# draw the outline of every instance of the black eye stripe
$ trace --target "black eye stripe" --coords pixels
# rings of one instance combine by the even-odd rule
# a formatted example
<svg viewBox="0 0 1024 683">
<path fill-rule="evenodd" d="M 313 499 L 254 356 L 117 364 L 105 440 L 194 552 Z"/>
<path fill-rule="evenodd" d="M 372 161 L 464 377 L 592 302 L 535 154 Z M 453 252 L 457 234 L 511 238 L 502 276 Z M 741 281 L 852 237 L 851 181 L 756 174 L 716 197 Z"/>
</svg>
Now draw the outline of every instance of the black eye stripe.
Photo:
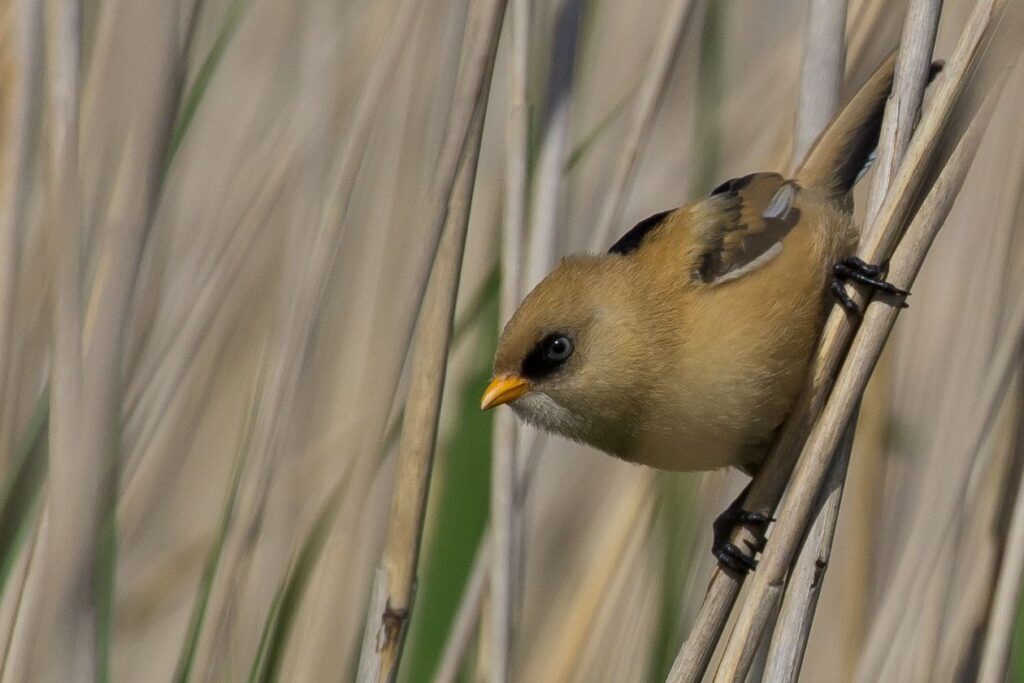
<svg viewBox="0 0 1024 683">
<path fill-rule="evenodd" d="M 560 368 L 565 361 L 572 355 L 574 347 L 571 337 L 563 333 L 553 333 L 547 335 L 536 344 L 523 360 L 521 371 L 522 376 L 529 379 L 538 379 L 550 375 Z"/>
</svg>

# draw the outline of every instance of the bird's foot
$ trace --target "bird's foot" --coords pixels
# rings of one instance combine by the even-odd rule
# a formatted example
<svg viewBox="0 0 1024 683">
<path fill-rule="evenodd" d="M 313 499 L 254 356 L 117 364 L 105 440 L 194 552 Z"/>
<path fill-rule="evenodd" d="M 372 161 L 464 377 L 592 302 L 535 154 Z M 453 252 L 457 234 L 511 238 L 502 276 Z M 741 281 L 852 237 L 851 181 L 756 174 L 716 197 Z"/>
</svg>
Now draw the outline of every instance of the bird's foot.
<svg viewBox="0 0 1024 683">
<path fill-rule="evenodd" d="M 722 566 L 743 576 L 757 568 L 757 561 L 754 556 L 765 548 L 764 532 L 773 519 L 761 513 L 744 510 L 737 504 L 742 502 L 742 496 L 717 517 L 713 525 L 713 538 L 712 553 Z M 731 534 L 739 526 L 747 526 L 756 536 L 755 542 L 744 541 L 749 551 L 743 550 L 730 541 Z"/>
<path fill-rule="evenodd" d="M 886 293 L 904 297 L 909 296 L 910 292 L 891 284 L 884 279 L 884 267 L 874 264 L 870 264 L 855 256 L 848 256 L 834 266 L 831 290 L 846 311 L 856 315 L 861 315 L 860 306 L 849 296 L 844 286 L 844 282 L 852 280 Z M 907 308 L 908 304 L 902 300 L 898 303 L 901 308 Z"/>
</svg>

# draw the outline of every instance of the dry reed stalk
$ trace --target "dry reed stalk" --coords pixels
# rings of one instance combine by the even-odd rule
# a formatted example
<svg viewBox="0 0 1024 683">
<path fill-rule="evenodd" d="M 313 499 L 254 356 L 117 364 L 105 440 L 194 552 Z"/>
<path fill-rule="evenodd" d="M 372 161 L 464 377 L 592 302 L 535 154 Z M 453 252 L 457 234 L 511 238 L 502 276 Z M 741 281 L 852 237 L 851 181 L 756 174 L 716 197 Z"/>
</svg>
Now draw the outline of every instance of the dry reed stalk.
<svg viewBox="0 0 1024 683">
<path fill-rule="evenodd" d="M 81 39 L 81 6 L 77 0 L 47 3 L 45 14 L 45 80 L 48 117 L 46 122 L 47 150 L 45 161 L 47 220 L 56 263 L 50 432 L 49 486 L 62 491 L 80 491 L 73 501 L 60 496 L 47 496 L 46 508 L 50 522 L 40 548 L 44 575 L 34 588 L 40 594 L 27 596 L 33 613 L 26 615 L 30 644 L 37 633 L 60 652 L 63 663 L 53 662 L 49 673 L 59 680 L 61 666 L 88 675 L 97 674 L 96 631 L 92 612 L 98 605 L 89 573 L 66 559 L 92 557 L 95 531 L 88 522 L 95 518 L 96 492 L 88 487 L 99 487 L 88 463 L 78 460 L 76 449 L 82 426 L 83 338 L 83 263 L 78 169 Z M 45 672 L 35 653 L 25 663 L 26 675 Z M 76 520 L 79 515 L 85 516 L 85 534 Z M 72 615 L 65 612 L 68 605 L 82 606 Z"/>
<path fill-rule="evenodd" d="M 868 196 L 866 225 L 873 225 L 892 181 L 904 156 L 920 114 L 920 110 L 928 80 L 934 46 L 943 0 L 911 0 L 907 12 L 896 60 L 893 87 L 883 119 L 879 142 L 873 167 L 874 172 Z"/>
<path fill-rule="evenodd" d="M 845 515 L 845 551 L 841 555 L 840 576 L 836 588 L 839 611 L 844 617 L 838 627 L 841 664 L 838 670 L 842 680 L 852 680 L 867 633 L 873 605 L 875 569 L 878 563 L 879 548 L 886 529 L 883 523 L 885 482 L 879 473 L 865 470 L 880 465 L 871 458 L 876 458 L 888 464 L 888 454 L 892 444 L 893 422 L 893 397 L 896 372 L 893 360 L 895 344 L 888 344 L 878 362 L 857 415 L 855 438 L 845 485 L 850 491 L 844 495 Z"/>
<path fill-rule="evenodd" d="M 635 180 L 641 151 L 649 139 L 656 112 L 664 96 L 674 58 L 678 54 L 682 39 L 696 4 L 693 0 L 671 0 L 667 9 L 663 26 L 654 46 L 637 95 L 627 135 L 615 173 L 606 194 L 594 233 L 594 247 L 598 248 L 611 243 L 614 231 L 620 227 L 626 200 Z"/>
<path fill-rule="evenodd" d="M 861 246 L 860 256 L 869 261 L 884 262 L 912 209 L 919 189 L 926 180 L 955 107 L 962 100 L 969 76 L 976 64 L 1006 3 L 983 2 L 976 6 L 946 67 L 945 75 L 937 85 L 933 103 L 923 118 L 902 166 L 880 211 L 877 222 L 864 233 L 868 241 Z M 781 495 L 796 456 L 814 418 L 822 412 L 834 377 L 853 332 L 853 325 L 841 311 L 834 311 L 827 321 L 807 387 L 768 456 L 765 466 L 753 482 L 747 504 L 750 509 L 771 512 Z M 737 596 L 741 580 L 719 570 L 713 578 L 696 624 L 674 665 L 670 681 L 694 681 L 702 677 Z M 737 648 L 746 640 L 734 631 L 735 642 L 724 672 L 739 665 Z M 758 611 L 757 628 L 752 623 L 741 623 L 742 630 L 760 630 L 768 611 Z M 803 510 L 809 509 L 817 492 L 807 494 L 800 505 Z M 755 575 L 755 582 L 767 575 L 765 561 L 763 557 L 761 567 Z M 750 539 L 746 531 L 739 530 L 734 540 Z M 854 298 L 863 305 L 863 295 L 855 287 Z M 754 647 L 750 647 L 741 657 L 747 663 Z M 775 550 L 776 562 L 788 564 L 788 556 L 784 563 Z M 780 535 L 778 526 L 772 535 L 774 540 Z M 793 548 L 787 547 L 787 556 Z"/>
<path fill-rule="evenodd" d="M 529 206 L 529 135 L 530 105 L 528 96 L 530 31 L 532 0 L 510 0 L 510 50 L 505 165 L 505 199 L 501 239 L 501 274 L 500 311 L 502 320 L 508 320 L 520 300 L 524 250 Z"/>
<path fill-rule="evenodd" d="M 534 287 L 552 268 L 560 251 L 560 229 L 564 223 L 564 177 L 569 148 L 571 124 L 571 106 L 575 80 L 576 53 L 580 35 L 583 6 L 582 0 L 559 0 L 555 7 L 555 21 L 544 117 L 536 164 L 532 208 L 527 245 L 527 257 L 521 285 L 528 289 Z"/>
<path fill-rule="evenodd" d="M 856 426 L 855 416 L 850 421 L 829 472 L 814 519 L 807 532 L 787 584 L 785 596 L 771 644 L 768 666 L 775 680 L 794 680 L 798 677 L 833 542 Z M 908 10 L 895 66 L 893 91 L 886 105 L 876 162 L 884 169 L 875 175 L 869 192 L 866 225 L 874 225 L 889 183 L 909 144 L 911 132 L 918 119 L 932 59 L 932 54 L 941 8 L 941 0 L 914 0 Z M 882 463 L 875 461 L 874 465 L 880 473 Z"/>
<path fill-rule="evenodd" d="M 490 673 L 494 681 L 507 681 L 510 677 L 514 640 L 515 610 L 521 590 L 522 542 L 521 505 L 517 495 L 518 445 L 520 431 L 513 415 L 502 410 L 494 419 L 489 533 L 479 543 L 492 548 L 489 587 L 490 624 L 489 635 Z M 510 43 L 507 126 L 506 132 L 504 218 L 501 228 L 500 326 L 511 317 L 521 297 L 521 285 L 529 199 L 528 176 L 529 138 L 529 115 L 528 88 L 531 0 L 511 0 L 509 10 L 510 25 L 508 31 Z M 482 590 L 487 583 L 483 577 L 477 577 L 475 564 L 466 590 L 471 596 L 476 589 Z M 459 651 L 443 661 L 454 669 L 450 675 L 453 679 L 463 654 Z M 474 610 L 453 627 L 475 625 L 478 609 Z M 477 561 L 482 557 L 478 550 Z"/>
<path fill-rule="evenodd" d="M 417 325 L 418 333 L 412 357 L 412 370 L 398 453 L 397 473 L 383 555 L 377 570 L 368 616 L 358 675 L 360 681 L 391 681 L 396 677 L 414 594 L 416 570 L 432 462 L 460 268 L 486 105 L 506 0 L 492 0 L 472 5 L 467 33 L 472 41 L 462 66 L 462 78 L 449 120 L 449 131 L 442 150 L 435 196 L 427 216 L 428 229 L 442 232 Z"/>
<path fill-rule="evenodd" d="M 570 137 L 571 105 L 583 5 L 580 0 L 563 0 L 556 5 L 552 52 L 543 135 L 538 153 L 528 235 L 526 228 L 526 217 L 529 209 L 527 181 L 528 137 L 527 78 L 530 17 L 530 5 L 525 0 L 512 5 L 513 31 L 510 104 L 507 201 L 512 202 L 505 215 L 514 221 L 502 228 L 502 264 L 511 278 L 502 284 L 501 321 L 508 320 L 527 288 L 536 284 L 550 269 L 559 250 L 559 235 L 564 216 L 564 177 Z M 491 620 L 488 626 L 489 678 L 496 681 L 510 680 L 513 651 L 516 597 L 521 589 L 518 576 L 523 565 L 521 499 L 516 473 L 526 452 L 520 445 L 522 431 L 507 412 L 496 417 L 496 443 L 492 500 L 494 539 L 489 602 Z M 511 262 L 521 251 L 525 236 L 526 260 L 512 267 Z"/>
<path fill-rule="evenodd" d="M 830 558 L 832 545 L 843 495 L 843 482 L 846 474 L 855 431 L 855 422 L 851 421 L 839 445 L 838 452 L 829 469 L 827 479 L 817 502 L 815 518 L 803 539 L 801 548 L 788 577 L 784 598 L 776 620 L 768 652 L 764 678 L 771 681 L 794 682 L 798 680 L 825 574 Z"/>
<path fill-rule="evenodd" d="M 749 666 L 749 652 L 760 637 L 768 612 L 779 603 L 788 565 L 810 514 L 813 498 L 823 482 L 825 472 L 871 374 L 875 363 L 900 311 L 893 301 L 880 297 L 870 303 L 824 410 L 812 430 L 793 476 L 790 492 L 779 511 L 779 521 L 766 550 L 716 676 L 716 680 L 740 680 Z M 973 159 L 984 121 L 975 122 L 958 144 L 915 217 L 892 258 L 888 279 L 899 287 L 908 288 L 912 285 L 935 236 L 945 220 Z M 908 163 L 915 161 L 916 136 L 907 155 Z M 897 177 L 897 187 L 904 170 Z"/>
<path fill-rule="evenodd" d="M 847 0 L 811 0 L 808 11 L 807 28 L 802 65 L 793 158 L 795 163 L 800 163 L 814 141 L 831 120 L 840 103 L 846 50 L 845 31 L 847 8 Z"/>
<path fill-rule="evenodd" d="M 364 661 L 381 665 L 372 673 L 360 670 L 360 680 L 391 680 L 397 672 L 406 626 L 410 617 L 415 589 L 415 573 L 419 552 L 446 368 L 456 296 L 482 130 L 485 102 L 481 102 L 470 128 L 474 138 L 461 167 L 453 192 L 450 211 L 439 246 L 417 326 L 418 334 L 413 350 L 413 365 L 399 449 L 398 470 L 384 553 L 378 574 L 389 577 L 383 607 L 373 604 L 367 627 L 368 635 L 379 617 L 380 623 L 372 652 L 364 648 Z"/>
<path fill-rule="evenodd" d="M 488 648 L 490 678 L 495 681 L 510 680 L 517 606 L 522 589 L 520 572 L 522 553 L 521 501 L 517 495 L 517 445 L 520 431 L 513 415 L 506 411 L 495 416 L 492 455 L 490 522 L 487 535 L 481 539 L 476 562 L 485 557 L 490 560 L 490 576 L 487 582 L 476 576 L 476 565 L 471 573 L 471 583 L 464 589 L 473 606 L 472 615 L 460 615 L 463 621 L 469 619 L 475 624 L 479 612 L 477 608 L 479 599 L 471 589 L 478 584 L 489 588 L 489 636 Z M 458 637 L 455 642 L 463 643 Z M 458 649 L 465 651 L 462 644 Z"/>
</svg>

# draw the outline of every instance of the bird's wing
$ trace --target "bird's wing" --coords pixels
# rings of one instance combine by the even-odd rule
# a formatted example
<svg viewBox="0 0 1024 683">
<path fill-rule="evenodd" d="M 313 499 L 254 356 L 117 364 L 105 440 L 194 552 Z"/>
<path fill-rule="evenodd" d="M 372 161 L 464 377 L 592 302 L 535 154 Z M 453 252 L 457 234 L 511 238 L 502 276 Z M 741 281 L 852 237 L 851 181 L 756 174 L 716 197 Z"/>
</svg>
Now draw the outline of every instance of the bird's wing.
<svg viewBox="0 0 1024 683">
<path fill-rule="evenodd" d="M 718 187 L 696 207 L 699 219 L 694 221 L 692 275 L 695 280 L 708 284 L 724 282 L 738 278 L 765 265 L 781 252 L 783 239 L 798 221 L 800 212 L 794 205 L 798 190 L 796 183 L 774 173 L 757 173 L 729 180 Z"/>
</svg>

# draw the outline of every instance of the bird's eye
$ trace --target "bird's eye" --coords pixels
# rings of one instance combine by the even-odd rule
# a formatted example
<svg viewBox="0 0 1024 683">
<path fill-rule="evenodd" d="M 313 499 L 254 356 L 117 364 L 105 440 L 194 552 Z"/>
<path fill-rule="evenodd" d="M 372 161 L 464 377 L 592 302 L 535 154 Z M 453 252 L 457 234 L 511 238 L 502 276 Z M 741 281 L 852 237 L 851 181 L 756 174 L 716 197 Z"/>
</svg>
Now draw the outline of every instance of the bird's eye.
<svg viewBox="0 0 1024 683">
<path fill-rule="evenodd" d="M 562 368 L 575 349 L 572 339 L 566 334 L 559 331 L 546 336 L 538 341 L 524 358 L 522 362 L 521 373 L 523 377 L 533 380 L 539 380 L 554 374 Z"/>
<path fill-rule="evenodd" d="M 570 339 L 565 336 L 557 336 L 550 339 L 547 343 L 545 350 L 545 356 L 547 360 L 558 363 L 567 359 L 573 353 L 573 345 Z"/>
</svg>

